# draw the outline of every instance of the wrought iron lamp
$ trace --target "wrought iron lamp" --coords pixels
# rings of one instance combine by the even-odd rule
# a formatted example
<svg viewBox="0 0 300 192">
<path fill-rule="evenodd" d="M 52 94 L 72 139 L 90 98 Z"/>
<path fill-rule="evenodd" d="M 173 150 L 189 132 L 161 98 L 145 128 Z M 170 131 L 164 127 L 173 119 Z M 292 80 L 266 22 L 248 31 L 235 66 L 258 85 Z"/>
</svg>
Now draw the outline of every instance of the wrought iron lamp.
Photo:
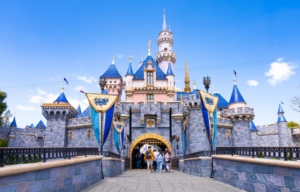
<svg viewBox="0 0 300 192">
<path fill-rule="evenodd" d="M 107 82 L 105 78 L 103 77 L 99 79 L 99 84 L 102 92 L 103 94 L 104 89 L 106 86 Z"/>
<path fill-rule="evenodd" d="M 205 77 L 203 79 L 203 84 L 205 87 L 205 88 L 207 91 L 208 93 L 208 89 L 209 91 L 211 81 L 209 76 Z"/>
</svg>

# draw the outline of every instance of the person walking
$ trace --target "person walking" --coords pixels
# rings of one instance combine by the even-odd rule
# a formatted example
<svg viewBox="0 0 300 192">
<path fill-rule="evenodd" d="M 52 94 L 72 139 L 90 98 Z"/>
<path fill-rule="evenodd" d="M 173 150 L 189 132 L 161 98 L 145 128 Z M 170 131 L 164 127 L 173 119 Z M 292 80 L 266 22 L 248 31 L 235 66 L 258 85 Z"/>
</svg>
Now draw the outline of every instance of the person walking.
<svg viewBox="0 0 300 192">
<path fill-rule="evenodd" d="M 158 149 L 158 155 L 157 153 L 156 159 L 158 172 L 159 173 L 163 172 L 162 171 L 162 167 L 164 159 L 164 154 L 161 148 Z"/>
<path fill-rule="evenodd" d="M 142 152 L 141 157 L 141 163 L 140 168 L 143 169 L 144 169 L 144 162 L 145 164 L 144 159 L 145 156 Z"/>
<path fill-rule="evenodd" d="M 153 149 L 153 150 L 155 158 L 153 161 L 153 167 L 154 173 L 156 171 L 157 167 L 157 163 L 156 158 L 158 154 L 158 152 L 156 148 Z"/>
<path fill-rule="evenodd" d="M 141 157 L 139 153 L 136 155 L 137 165 L 137 169 L 140 169 L 141 161 Z"/>
<path fill-rule="evenodd" d="M 170 151 L 168 151 L 165 155 L 166 168 L 166 172 L 170 173 L 170 164 L 172 160 L 172 155 Z"/>
<path fill-rule="evenodd" d="M 144 160 L 148 161 L 147 162 L 148 173 L 150 173 L 150 169 L 152 174 L 153 172 L 152 170 L 153 166 L 153 161 L 155 158 L 155 156 L 152 150 L 150 145 L 149 144 L 148 149 L 145 153 Z"/>
<path fill-rule="evenodd" d="M 168 171 L 168 170 L 166 166 L 166 162 L 164 158 L 164 167 L 166 171 L 167 173 Z M 165 148 L 164 155 L 165 156 L 168 152 L 168 148 Z"/>
</svg>

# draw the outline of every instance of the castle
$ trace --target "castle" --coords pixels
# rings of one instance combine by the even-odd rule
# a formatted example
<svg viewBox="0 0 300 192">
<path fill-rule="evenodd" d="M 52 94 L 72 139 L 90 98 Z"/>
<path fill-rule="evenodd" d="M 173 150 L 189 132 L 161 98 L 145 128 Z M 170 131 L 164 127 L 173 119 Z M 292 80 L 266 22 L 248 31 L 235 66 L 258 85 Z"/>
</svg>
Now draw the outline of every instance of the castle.
<svg viewBox="0 0 300 192">
<path fill-rule="evenodd" d="M 187 62 L 185 66 L 185 85 L 184 90 L 176 90 L 174 81 L 175 73 L 176 53 L 172 50 L 173 44 L 173 34 L 168 26 L 164 15 L 162 30 L 157 39 L 158 51 L 154 58 L 151 54 L 150 41 L 149 42 L 148 56 L 141 61 L 137 72 L 133 72 L 130 59 L 128 70 L 124 79 L 118 71 L 114 60 L 105 73 L 99 77 L 106 78 L 107 83 L 105 93 L 120 95 L 115 110 L 115 118 L 125 123 L 125 141 L 122 150 L 118 149 L 114 140 L 114 133 L 112 125 L 107 141 L 104 146 L 104 151 L 109 151 L 126 155 L 132 158 L 138 152 L 142 145 L 146 143 L 169 148 L 173 154 L 180 156 L 204 150 L 211 150 L 203 120 L 201 105 L 195 84 L 191 91 Z M 9 140 L 9 147 L 98 147 L 91 121 L 89 107 L 82 112 L 80 106 L 77 109 L 70 104 L 63 90 L 59 97 L 52 103 L 45 103 L 41 105 L 43 115 L 47 121 L 46 125 L 41 121 L 35 126 L 31 125 L 24 128 L 17 128 L 15 117 L 10 127 L 0 127 L 0 139 Z M 255 126 L 252 120 L 255 116 L 253 108 L 248 107 L 234 80 L 233 91 L 228 103 L 218 91 L 213 94 L 219 98 L 217 109 L 218 116 L 217 121 L 217 135 L 214 147 L 275 146 L 298 146 L 300 131 L 296 129 L 289 129 L 281 105 L 279 104 L 277 124 L 264 126 Z M 124 89 L 126 96 L 125 101 L 121 101 L 121 94 Z M 183 129 L 186 129 L 186 141 L 183 141 Z"/>
</svg>

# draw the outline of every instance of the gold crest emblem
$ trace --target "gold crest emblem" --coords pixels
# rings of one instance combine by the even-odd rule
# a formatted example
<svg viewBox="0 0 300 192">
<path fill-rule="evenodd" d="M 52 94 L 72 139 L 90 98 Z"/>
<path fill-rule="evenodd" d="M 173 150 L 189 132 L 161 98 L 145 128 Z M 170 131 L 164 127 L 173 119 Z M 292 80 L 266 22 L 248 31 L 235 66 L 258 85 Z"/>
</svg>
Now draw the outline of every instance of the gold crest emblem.
<svg viewBox="0 0 300 192">
<path fill-rule="evenodd" d="M 148 120 L 147 123 L 148 126 L 151 127 L 154 125 L 154 121 L 152 120 Z"/>
</svg>

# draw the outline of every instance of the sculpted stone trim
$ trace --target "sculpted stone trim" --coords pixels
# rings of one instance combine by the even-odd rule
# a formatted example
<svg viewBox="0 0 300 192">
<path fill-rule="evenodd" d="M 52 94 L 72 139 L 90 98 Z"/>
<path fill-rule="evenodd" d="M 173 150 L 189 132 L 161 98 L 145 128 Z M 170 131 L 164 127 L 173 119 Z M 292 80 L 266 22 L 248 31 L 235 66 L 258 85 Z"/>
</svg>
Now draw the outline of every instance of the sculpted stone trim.
<svg viewBox="0 0 300 192">
<path fill-rule="evenodd" d="M 266 135 L 276 135 L 280 133 L 277 132 L 274 132 L 270 133 L 262 133 L 258 134 L 259 136 Z"/>
<path fill-rule="evenodd" d="M 209 159 L 213 159 L 210 157 L 198 157 L 194 158 L 184 159 L 181 161 L 187 161 L 196 160 Z"/>
<path fill-rule="evenodd" d="M 89 124 L 83 124 L 75 125 L 71 125 L 67 126 L 67 129 L 74 129 L 87 128 L 91 128 L 92 127 L 92 123 L 87 123 Z"/>
<path fill-rule="evenodd" d="M 114 161 L 123 161 L 120 159 L 109 157 L 103 157 L 102 161 L 103 159 L 103 161 L 107 160 Z"/>
<path fill-rule="evenodd" d="M 225 124 L 217 123 L 217 127 L 220 128 L 228 128 L 232 129 L 233 127 L 233 125 L 227 124 Z M 215 125 L 213 123 L 210 124 Z"/>
<path fill-rule="evenodd" d="M 13 139 L 17 136 L 13 135 L 9 135 L 10 136 L 8 137 Z"/>
<path fill-rule="evenodd" d="M 60 160 L 49 162 L 44 163 L 28 164 L 19 165 L 0 168 L 0 177 L 1 177 L 18 174 L 29 172 L 53 168 L 57 167 L 61 167 L 74 164 L 92 161 L 98 160 L 102 160 L 103 158 L 103 156 L 92 156 L 90 157 L 85 157 L 73 159 L 64 160 Z"/>
<path fill-rule="evenodd" d="M 252 163 L 262 164 L 267 165 L 278 166 L 283 167 L 296 168 L 300 168 L 300 163 L 298 162 L 276 160 L 266 159 L 255 158 L 243 157 L 238 157 L 227 155 L 213 155 L 212 157 L 214 158 L 221 159 L 237 161 Z"/>
<path fill-rule="evenodd" d="M 38 136 L 35 134 L 21 133 L 15 133 L 19 135 L 24 135 L 35 136 L 36 138 L 36 140 L 38 140 Z"/>
</svg>

